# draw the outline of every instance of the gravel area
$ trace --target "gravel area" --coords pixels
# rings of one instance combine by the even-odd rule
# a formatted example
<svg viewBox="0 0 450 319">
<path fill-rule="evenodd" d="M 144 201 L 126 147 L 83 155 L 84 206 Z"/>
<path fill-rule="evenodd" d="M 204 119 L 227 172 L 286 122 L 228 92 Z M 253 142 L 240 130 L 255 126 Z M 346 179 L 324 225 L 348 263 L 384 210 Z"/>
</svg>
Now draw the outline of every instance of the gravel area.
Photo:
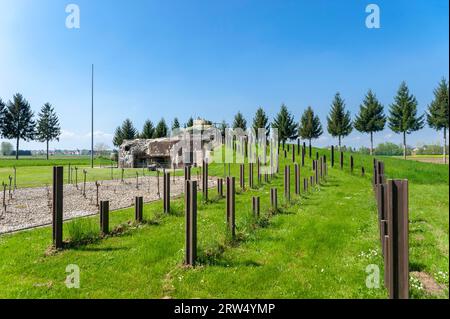
<svg viewBox="0 0 450 319">
<path fill-rule="evenodd" d="M 31 188 L 18 189 L 11 193 L 11 197 L 7 189 L 5 195 L 6 207 L 0 207 L 0 234 L 50 224 L 52 221 L 52 186 L 47 187 Z M 123 182 L 119 180 L 99 181 L 99 201 L 104 200 L 110 200 L 110 210 L 115 210 L 130 207 L 134 205 L 134 198 L 137 196 L 143 196 L 144 202 L 150 202 L 162 198 L 163 185 L 162 175 L 159 180 L 160 197 L 158 194 L 158 178 L 153 176 L 139 177 L 138 188 L 136 186 L 136 178 L 126 179 Z M 92 215 L 98 213 L 97 200 L 97 188 L 94 182 L 87 182 L 85 188 L 85 194 L 83 191 L 83 183 L 79 183 L 77 188 L 75 185 L 64 185 L 64 202 L 63 207 L 65 220 L 71 219 L 77 217 Z M 180 176 L 175 178 L 171 177 L 171 196 L 174 197 L 183 193 L 184 177 Z M 209 187 L 214 187 L 216 184 L 216 178 L 209 177 Z"/>
</svg>

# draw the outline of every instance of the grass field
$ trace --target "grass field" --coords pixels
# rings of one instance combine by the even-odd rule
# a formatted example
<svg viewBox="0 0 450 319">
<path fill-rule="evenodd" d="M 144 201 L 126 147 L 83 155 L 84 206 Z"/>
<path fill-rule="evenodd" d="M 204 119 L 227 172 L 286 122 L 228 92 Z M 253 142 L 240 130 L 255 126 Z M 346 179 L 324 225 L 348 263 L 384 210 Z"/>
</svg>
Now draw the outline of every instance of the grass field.
<svg viewBox="0 0 450 319">
<path fill-rule="evenodd" d="M 18 188 L 36 187 L 40 187 L 52 184 L 52 172 L 53 166 L 64 166 L 65 184 L 67 182 L 69 163 L 72 169 L 78 168 L 78 180 L 82 181 L 82 171 L 87 170 L 87 181 L 91 182 L 100 180 L 121 179 L 121 170 L 115 167 L 116 163 L 113 163 L 113 167 L 111 171 L 111 160 L 103 158 L 96 158 L 94 162 L 94 168 L 90 168 L 90 158 L 85 156 L 72 157 L 60 157 L 47 160 L 44 158 L 24 158 L 17 161 L 14 159 L 0 159 L 0 182 L 9 183 L 9 176 L 14 177 L 14 165 L 16 168 L 16 184 Z M 124 178 L 134 178 L 137 172 L 140 176 L 144 175 L 156 175 L 156 172 L 151 172 L 141 169 L 125 169 L 124 174 Z M 75 170 L 73 170 L 73 179 L 75 179 Z M 175 174 L 180 175 L 179 171 Z"/>
<path fill-rule="evenodd" d="M 354 154 L 356 167 L 352 176 L 347 165 L 343 171 L 336 167 L 330 170 L 327 181 L 309 193 L 294 198 L 291 205 L 281 207 L 281 211 L 273 215 L 269 211 L 269 187 L 278 187 L 282 204 L 282 175 L 257 189 L 237 193 L 237 239 L 232 241 L 226 233 L 224 199 L 214 199 L 209 203 L 199 203 L 198 212 L 199 265 L 194 269 L 183 267 L 184 231 L 183 201 L 173 200 L 171 215 L 163 215 L 161 201 L 145 205 L 144 215 L 146 222 L 139 226 L 128 222 L 134 217 L 132 208 L 111 213 L 111 227 L 122 230 L 119 234 L 101 240 L 97 238 L 98 218 L 79 219 L 65 224 L 65 239 L 80 240 L 91 238 L 89 243 L 49 255 L 45 253 L 51 243 L 51 229 L 47 227 L 0 237 L 0 297 L 19 298 L 386 298 L 387 294 L 385 288 L 372 289 L 366 288 L 366 267 L 371 264 L 379 265 L 382 279 L 383 264 L 380 251 L 376 209 L 371 183 L 372 157 Z M 428 274 L 446 288 L 437 296 L 430 296 L 418 283 L 411 284 L 411 297 L 416 298 L 448 297 L 449 185 L 448 167 L 385 157 L 386 173 L 390 178 L 409 178 L 410 184 L 410 271 L 420 271 Z M 69 263 L 80 266 L 80 289 L 69 289 L 65 287 L 66 267 Z M 251 198 L 254 194 L 261 196 L 262 219 L 254 220 L 251 213 Z M 223 175 L 223 165 L 210 165 L 210 175 Z M 310 176 L 311 170 L 308 159 L 308 167 L 302 170 L 302 176 Z M 366 177 L 360 177 L 361 164 L 366 168 Z M 233 164 L 232 174 L 238 177 L 238 167 Z"/>
</svg>

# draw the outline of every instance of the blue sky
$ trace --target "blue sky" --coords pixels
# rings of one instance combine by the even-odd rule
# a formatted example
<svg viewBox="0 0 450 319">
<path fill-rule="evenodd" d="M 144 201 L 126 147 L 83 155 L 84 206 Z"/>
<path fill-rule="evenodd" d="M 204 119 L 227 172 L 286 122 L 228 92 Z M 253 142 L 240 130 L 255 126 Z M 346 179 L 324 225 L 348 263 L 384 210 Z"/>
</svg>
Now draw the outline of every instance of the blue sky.
<svg viewBox="0 0 450 319">
<path fill-rule="evenodd" d="M 180 1 L 36 0 L 0 0 L 0 97 L 7 102 L 15 92 L 21 92 L 29 101 L 36 113 L 45 102 L 52 103 L 59 115 L 63 131 L 60 143 L 51 143 L 51 148 L 88 148 L 90 144 L 90 66 L 94 62 L 96 70 L 95 97 L 95 140 L 110 145 L 113 131 L 128 116 L 140 130 L 147 117 L 156 123 L 162 116 L 170 123 L 176 115 L 183 124 L 191 116 L 201 116 L 217 122 L 224 120 L 230 123 L 237 112 L 241 111 L 250 123 L 257 107 L 261 105 L 272 119 L 282 103 L 286 104 L 297 120 L 307 106 L 311 105 L 319 115 L 324 126 L 333 96 L 338 90 L 345 99 L 349 110 L 354 116 L 368 88 L 373 89 L 386 108 L 391 103 L 401 81 L 405 80 L 418 99 L 420 112 L 424 112 L 433 95 L 433 90 L 442 77 L 448 78 L 449 67 L 448 0 L 384 1 L 328 1 L 252 1 L 238 0 Z M 408 137 L 408 145 L 442 141 L 441 134 L 427 128 Z M 371 3 L 379 5 L 381 12 L 381 29 L 369 29 L 365 27 L 366 6 Z M 78 4 L 80 9 L 80 29 L 67 29 L 65 6 L 70 3 Z M 368 137 L 355 132 L 344 140 L 345 144 L 355 146 L 368 145 Z M 375 143 L 389 141 L 400 143 L 402 138 L 387 129 L 375 136 Z M 43 143 L 22 143 L 22 149 L 44 149 Z M 335 142 L 326 133 L 316 144 L 323 146 Z"/>
</svg>

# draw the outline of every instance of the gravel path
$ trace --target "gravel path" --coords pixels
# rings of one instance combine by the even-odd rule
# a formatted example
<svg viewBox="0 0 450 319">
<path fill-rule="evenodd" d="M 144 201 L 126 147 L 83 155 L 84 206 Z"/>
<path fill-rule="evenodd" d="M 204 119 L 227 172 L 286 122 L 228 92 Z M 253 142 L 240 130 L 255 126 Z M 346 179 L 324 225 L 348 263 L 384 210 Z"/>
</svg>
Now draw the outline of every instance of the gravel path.
<svg viewBox="0 0 450 319">
<path fill-rule="evenodd" d="M 46 187 L 18 189 L 11 193 L 11 198 L 7 189 L 6 193 L 6 211 L 0 204 L 0 234 L 50 224 L 52 221 L 52 186 Z M 138 188 L 136 188 L 136 178 L 127 179 L 122 182 L 119 180 L 103 181 L 99 182 L 99 201 L 104 200 L 110 200 L 110 210 L 115 210 L 130 207 L 134 205 L 134 200 L 136 196 L 143 196 L 145 202 L 149 202 L 161 199 L 163 186 L 161 176 L 159 180 L 159 188 L 161 197 L 158 196 L 158 178 L 153 176 L 149 177 L 139 177 Z M 83 183 L 78 183 L 78 188 L 74 185 L 64 185 L 64 220 L 71 219 L 77 217 L 86 216 L 98 213 L 97 200 L 97 192 L 95 183 L 87 182 L 84 196 L 83 191 Z M 174 197 L 183 193 L 184 177 L 180 177 L 171 178 L 171 196 Z M 209 187 L 214 187 L 216 184 L 216 178 L 209 177 Z M 3 198 L 0 198 L 1 205 Z"/>
</svg>

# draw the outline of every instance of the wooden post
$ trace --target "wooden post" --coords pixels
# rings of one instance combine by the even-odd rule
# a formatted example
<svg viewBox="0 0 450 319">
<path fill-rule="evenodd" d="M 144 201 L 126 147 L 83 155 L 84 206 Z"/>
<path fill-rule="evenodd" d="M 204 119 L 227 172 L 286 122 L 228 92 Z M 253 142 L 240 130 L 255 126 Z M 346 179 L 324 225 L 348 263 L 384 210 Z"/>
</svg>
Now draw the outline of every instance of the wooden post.
<svg viewBox="0 0 450 319">
<path fill-rule="evenodd" d="M 53 167 L 53 189 L 52 212 L 53 218 L 52 222 L 53 234 L 53 244 L 57 250 L 63 248 L 63 169 L 62 165 L 57 167 Z"/>
<path fill-rule="evenodd" d="M 295 158 L 296 160 L 295 155 L 295 146 L 293 143 L 292 148 L 292 162 L 295 163 Z"/>
<path fill-rule="evenodd" d="M 315 178 L 315 184 L 318 185 L 320 184 L 319 177 L 319 167 L 318 167 L 319 165 L 317 160 L 315 160 L 315 172 L 314 170 Z"/>
<path fill-rule="evenodd" d="M 300 174 L 300 168 L 298 164 L 296 162 L 294 165 L 294 172 L 295 176 L 294 181 L 295 179 L 295 194 L 298 195 L 300 194 L 300 179 L 301 181 Z"/>
<path fill-rule="evenodd" d="M 78 188 L 78 181 L 77 177 L 78 167 L 75 167 L 75 184 L 77 190 Z"/>
<path fill-rule="evenodd" d="M 185 180 L 185 228 L 186 232 L 185 247 L 186 245 L 185 254 L 185 265 L 195 266 L 197 255 L 197 181 Z"/>
<path fill-rule="evenodd" d="M 102 234 L 105 235 L 109 233 L 109 201 L 101 201 L 100 204 L 100 229 Z"/>
<path fill-rule="evenodd" d="M 365 169 L 363 166 L 361 169 L 361 174 L 364 178 L 365 174 Z"/>
<path fill-rule="evenodd" d="M 255 218 L 259 218 L 260 216 L 260 197 L 254 196 L 252 199 L 252 208 L 253 214 Z"/>
<path fill-rule="evenodd" d="M 257 172 L 258 184 L 261 185 L 261 173 L 260 160 L 258 157 L 257 162 Z"/>
<path fill-rule="evenodd" d="M 304 167 L 305 165 L 305 161 L 306 151 L 305 142 L 303 145 L 301 159 L 301 166 Z"/>
<path fill-rule="evenodd" d="M 314 187 L 314 177 L 312 176 L 310 176 L 310 186 L 313 187 Z"/>
<path fill-rule="evenodd" d="M 157 170 L 157 194 L 158 198 L 162 197 L 160 195 L 160 172 L 161 171 Z"/>
<path fill-rule="evenodd" d="M 300 155 L 300 147 L 301 149 L 300 144 L 300 139 L 297 139 L 297 155 Z"/>
<path fill-rule="evenodd" d="M 305 194 L 308 190 L 308 182 L 307 178 L 304 178 L 303 181 L 303 186 L 304 192 Z"/>
<path fill-rule="evenodd" d="M 232 238 L 235 238 L 235 177 L 227 177 L 226 207 L 227 215 L 227 223 L 229 231 L 231 232 Z"/>
<path fill-rule="evenodd" d="M 136 170 L 136 189 L 139 189 L 139 174 Z"/>
<path fill-rule="evenodd" d="M 123 184 L 124 180 L 124 168 L 121 168 L 121 181 Z"/>
<path fill-rule="evenodd" d="M 277 193 L 278 195 L 277 188 L 271 188 L 271 204 L 272 210 L 276 211 L 278 208 L 278 198 Z"/>
<path fill-rule="evenodd" d="M 166 172 L 164 175 L 163 182 L 163 197 L 164 213 L 169 213 L 170 211 L 170 172 Z"/>
<path fill-rule="evenodd" d="M 343 169 L 344 155 L 342 151 L 340 153 L 340 168 Z"/>
<path fill-rule="evenodd" d="M 142 222 L 143 220 L 143 197 L 135 197 L 135 221 L 138 222 Z"/>
<path fill-rule="evenodd" d="M 388 226 L 388 239 L 389 281 L 389 290 L 391 299 L 409 299 L 409 248 L 408 239 L 409 235 L 408 216 L 408 180 L 387 180 L 387 194 L 386 194 Z"/>
<path fill-rule="evenodd" d="M 285 202 L 287 206 L 290 202 L 290 166 L 288 165 L 285 166 L 284 183 L 284 190 Z"/>
</svg>

